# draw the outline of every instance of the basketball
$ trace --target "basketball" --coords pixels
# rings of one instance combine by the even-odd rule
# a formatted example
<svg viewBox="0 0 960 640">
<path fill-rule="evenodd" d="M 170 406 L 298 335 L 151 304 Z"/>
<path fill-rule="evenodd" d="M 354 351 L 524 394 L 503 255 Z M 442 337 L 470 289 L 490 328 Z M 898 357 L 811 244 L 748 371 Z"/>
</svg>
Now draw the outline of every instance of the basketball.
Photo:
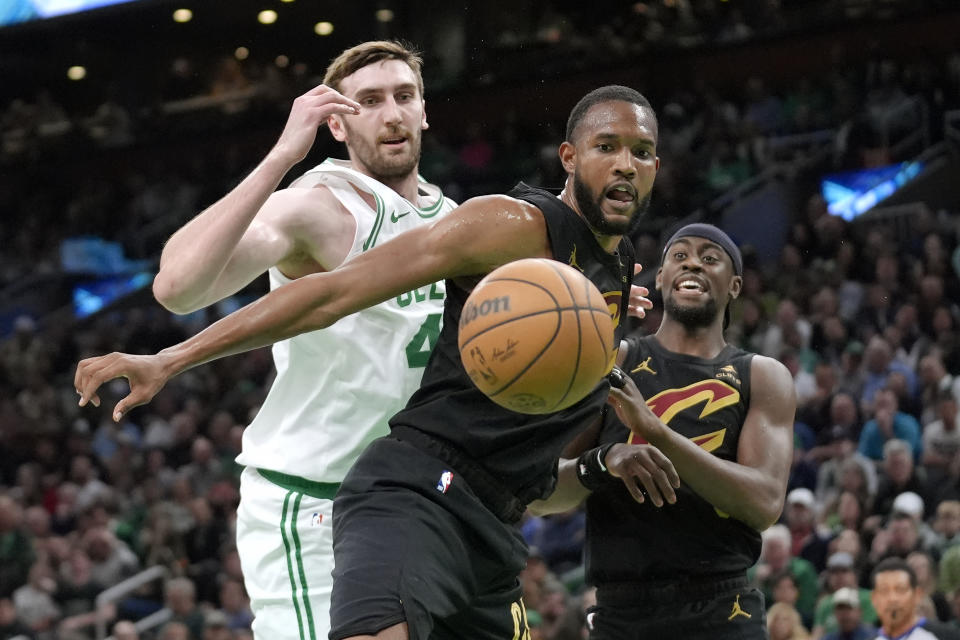
<svg viewBox="0 0 960 640">
<path fill-rule="evenodd" d="M 594 284 L 575 268 L 551 259 L 522 259 L 499 267 L 482 279 L 473 290 L 464 305 L 459 323 L 459 349 L 463 366 L 475 385 L 495 403 L 513 411 L 528 414 L 552 413 L 571 406 L 587 395 L 611 369 L 615 355 L 613 323 L 606 302 Z"/>
</svg>

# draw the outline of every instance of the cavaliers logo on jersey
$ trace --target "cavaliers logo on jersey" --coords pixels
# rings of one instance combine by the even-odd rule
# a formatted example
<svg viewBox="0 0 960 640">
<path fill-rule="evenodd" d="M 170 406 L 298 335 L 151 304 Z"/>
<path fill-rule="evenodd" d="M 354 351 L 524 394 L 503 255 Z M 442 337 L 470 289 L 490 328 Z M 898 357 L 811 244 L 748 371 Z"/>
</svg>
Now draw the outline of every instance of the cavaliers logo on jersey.
<svg viewBox="0 0 960 640">
<path fill-rule="evenodd" d="M 602 294 L 607 306 L 615 327 L 619 325 L 621 313 L 622 299 L 622 291 L 605 292 Z"/>
<path fill-rule="evenodd" d="M 740 400 L 739 391 L 723 381 L 715 379 L 705 379 L 679 389 L 667 389 L 648 399 L 646 405 L 667 425 L 681 411 L 704 404 L 698 417 L 702 419 L 726 407 L 737 404 Z M 708 451 L 713 451 L 722 445 L 726 432 L 725 428 L 710 433 L 697 435 L 691 438 L 694 443 Z M 631 433 L 629 444 L 645 444 L 646 440 L 635 434 Z"/>
</svg>

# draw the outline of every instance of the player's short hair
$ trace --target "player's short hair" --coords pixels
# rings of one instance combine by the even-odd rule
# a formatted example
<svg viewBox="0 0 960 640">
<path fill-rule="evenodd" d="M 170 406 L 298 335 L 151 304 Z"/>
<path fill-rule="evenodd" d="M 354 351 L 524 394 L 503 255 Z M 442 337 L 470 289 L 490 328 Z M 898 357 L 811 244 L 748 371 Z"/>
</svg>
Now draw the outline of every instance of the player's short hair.
<svg viewBox="0 0 960 640">
<path fill-rule="evenodd" d="M 641 94 L 632 88 L 620 85 L 608 85 L 591 91 L 581 98 L 571 111 L 568 119 L 566 131 L 566 141 L 573 142 L 579 126 L 588 110 L 593 106 L 600 103 L 611 101 L 621 101 L 631 103 L 650 110 L 656 122 L 656 115 L 649 101 Z"/>
<path fill-rule="evenodd" d="M 876 576 L 880 573 L 902 571 L 908 574 L 911 588 L 916 588 L 918 585 L 917 577 L 915 572 L 905 559 L 898 557 L 888 557 L 877 564 L 871 573 L 871 587 L 876 588 Z"/>
<path fill-rule="evenodd" d="M 369 65 L 385 60 L 400 60 L 409 66 L 416 76 L 418 88 L 422 98 L 424 94 L 424 89 L 421 70 L 423 62 L 421 53 L 408 44 L 398 41 L 369 41 L 357 45 L 344 51 L 331 62 L 326 71 L 323 83 L 339 92 L 341 80 Z"/>
</svg>

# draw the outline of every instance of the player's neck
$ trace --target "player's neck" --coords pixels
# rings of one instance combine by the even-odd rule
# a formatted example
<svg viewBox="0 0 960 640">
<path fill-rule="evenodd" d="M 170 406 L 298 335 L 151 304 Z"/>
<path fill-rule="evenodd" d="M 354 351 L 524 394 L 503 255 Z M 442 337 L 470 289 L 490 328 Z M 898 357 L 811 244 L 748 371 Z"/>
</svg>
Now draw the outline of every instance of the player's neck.
<svg viewBox="0 0 960 640">
<path fill-rule="evenodd" d="M 418 171 L 416 166 L 411 172 L 404 176 L 400 177 L 391 177 L 389 178 L 372 174 L 367 168 L 358 163 L 351 162 L 351 167 L 357 171 L 379 182 L 392 190 L 416 206 L 419 206 L 418 199 Z"/>
<path fill-rule="evenodd" d="M 655 335 L 659 343 L 666 349 L 672 352 L 707 359 L 711 359 L 717 356 L 726 345 L 720 325 L 712 325 L 705 327 L 690 328 L 680 323 L 665 317 Z"/>
</svg>

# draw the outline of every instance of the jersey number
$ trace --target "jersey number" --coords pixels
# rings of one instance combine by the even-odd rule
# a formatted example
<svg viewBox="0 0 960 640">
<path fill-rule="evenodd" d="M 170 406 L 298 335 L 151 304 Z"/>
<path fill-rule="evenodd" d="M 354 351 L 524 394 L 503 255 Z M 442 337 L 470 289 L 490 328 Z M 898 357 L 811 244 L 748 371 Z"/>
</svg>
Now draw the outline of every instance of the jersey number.
<svg viewBox="0 0 960 640">
<path fill-rule="evenodd" d="M 426 366 L 431 353 L 437 342 L 441 329 L 440 325 L 442 314 L 438 313 L 428 314 L 418 331 L 407 345 L 405 350 L 409 368 L 422 368 Z"/>
</svg>

